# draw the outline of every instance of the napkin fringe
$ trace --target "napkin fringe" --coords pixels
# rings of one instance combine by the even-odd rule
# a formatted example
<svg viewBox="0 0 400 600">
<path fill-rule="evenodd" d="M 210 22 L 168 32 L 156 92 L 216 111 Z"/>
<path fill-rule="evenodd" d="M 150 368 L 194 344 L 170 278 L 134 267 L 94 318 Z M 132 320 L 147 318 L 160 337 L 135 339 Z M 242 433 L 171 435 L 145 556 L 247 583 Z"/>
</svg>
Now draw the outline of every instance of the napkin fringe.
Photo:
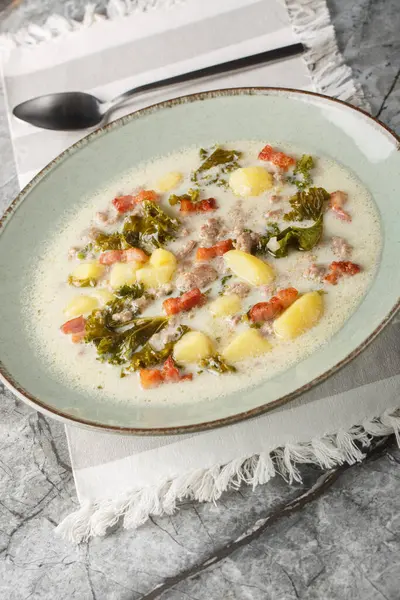
<svg viewBox="0 0 400 600">
<path fill-rule="evenodd" d="M 365 456 L 365 451 L 371 444 L 373 439 L 394 434 L 400 448 L 400 412 L 398 408 L 393 412 L 387 411 L 379 418 L 367 419 L 360 425 L 318 438 L 306 443 L 289 443 L 271 452 L 266 452 L 233 460 L 225 465 L 216 465 L 207 469 L 199 469 L 158 485 L 137 490 L 112 500 L 104 500 L 93 504 L 85 503 L 80 509 L 66 517 L 56 528 L 56 533 L 62 538 L 75 543 L 85 542 L 93 537 L 102 536 L 122 519 L 124 528 L 135 529 L 142 525 L 152 516 L 172 515 L 179 507 L 179 502 L 185 499 L 215 503 L 227 489 L 238 489 L 242 483 L 255 487 L 266 483 L 278 473 L 287 483 L 302 482 L 301 474 L 298 468 L 300 464 L 312 464 L 326 470 L 345 463 L 352 465 L 361 461 Z"/>
<path fill-rule="evenodd" d="M 354 82 L 351 68 L 347 66 L 337 45 L 335 31 L 330 19 L 330 15 L 325 0 L 284 0 L 288 11 L 293 29 L 301 41 L 308 49 L 304 56 L 308 68 L 314 85 L 318 92 L 338 98 L 370 111 L 370 105 L 365 99 L 361 86 Z"/>
</svg>

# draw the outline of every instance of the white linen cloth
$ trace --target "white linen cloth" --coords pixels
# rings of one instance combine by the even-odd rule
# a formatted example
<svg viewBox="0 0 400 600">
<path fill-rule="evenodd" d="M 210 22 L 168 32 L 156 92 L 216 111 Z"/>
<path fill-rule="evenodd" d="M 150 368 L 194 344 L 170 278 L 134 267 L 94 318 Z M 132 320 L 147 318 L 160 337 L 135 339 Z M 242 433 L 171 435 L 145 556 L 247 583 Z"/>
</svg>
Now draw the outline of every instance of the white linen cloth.
<svg viewBox="0 0 400 600">
<path fill-rule="evenodd" d="M 180 3 L 156 1 L 156 10 L 130 13 L 126 2 L 112 0 L 109 9 L 110 20 L 97 18 L 89 7 L 82 24 L 53 17 L 43 28 L 32 27 L 16 36 L 1 40 L 3 48 L 3 79 L 10 116 L 9 120 L 19 180 L 22 187 L 47 163 L 83 135 L 78 132 L 56 132 L 37 129 L 12 117 L 10 109 L 18 103 L 41 94 L 71 90 L 89 91 L 104 99 L 110 99 L 135 85 L 290 44 L 300 40 L 311 46 L 305 58 L 299 57 L 138 96 L 114 114 L 114 118 L 158 101 L 201 90 L 240 86 L 278 86 L 320 91 L 361 105 L 363 101 L 339 55 L 324 0 L 287 0 L 286 5 L 276 0 L 188 0 Z M 277 472 L 291 481 L 299 477 L 295 462 L 313 462 L 327 468 L 344 461 L 362 460 L 363 453 L 354 442 L 369 443 L 371 436 L 400 431 L 400 416 L 394 411 L 399 404 L 400 374 L 400 347 L 399 324 L 394 322 L 363 354 L 331 378 L 287 406 L 261 417 L 224 428 L 196 434 L 165 437 L 135 437 L 101 433 L 71 426 L 66 427 L 78 497 L 82 507 L 58 526 L 61 534 L 75 541 L 102 534 L 123 515 L 126 527 L 137 527 L 151 515 L 174 511 L 177 500 L 187 495 L 203 501 L 216 500 L 227 487 L 244 480 L 253 485 L 264 483 Z"/>
</svg>

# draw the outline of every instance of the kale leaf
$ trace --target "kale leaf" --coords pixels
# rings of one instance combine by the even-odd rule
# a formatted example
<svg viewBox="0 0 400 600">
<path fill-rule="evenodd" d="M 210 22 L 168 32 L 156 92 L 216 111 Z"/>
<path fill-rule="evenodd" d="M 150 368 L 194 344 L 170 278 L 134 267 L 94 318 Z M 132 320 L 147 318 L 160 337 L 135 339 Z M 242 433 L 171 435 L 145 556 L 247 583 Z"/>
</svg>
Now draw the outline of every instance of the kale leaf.
<svg viewBox="0 0 400 600">
<path fill-rule="evenodd" d="M 205 185 L 216 184 L 220 186 L 227 186 L 227 179 L 221 176 L 226 174 L 240 167 L 238 160 L 242 157 L 242 153 L 238 151 L 225 149 L 217 146 L 213 151 L 208 151 L 204 149 L 200 149 L 200 157 L 203 161 L 199 168 L 191 173 L 191 180 L 198 185 Z"/>
<path fill-rule="evenodd" d="M 123 235 L 124 239 L 129 246 L 141 248 L 149 253 L 156 249 L 161 247 L 176 238 L 176 233 L 180 224 L 178 220 L 168 215 L 157 205 L 153 202 L 147 201 L 143 201 L 143 216 L 138 216 L 134 215 L 126 219 L 123 229 Z"/>
<path fill-rule="evenodd" d="M 281 231 L 276 225 L 271 229 L 260 240 L 257 245 L 257 251 L 261 253 L 269 253 L 276 258 L 281 258 L 287 256 L 289 249 L 293 248 L 300 251 L 304 251 L 311 250 L 321 239 L 323 231 L 323 219 L 322 214 L 315 223 L 311 227 L 302 228 L 291 226 Z M 271 250 L 268 244 L 274 237 L 279 246 L 274 250 Z"/>
<path fill-rule="evenodd" d="M 304 190 L 308 188 L 312 183 L 312 179 L 310 171 L 314 168 L 315 164 L 312 156 L 308 155 L 302 155 L 302 157 L 297 161 L 296 166 L 293 172 L 293 177 L 289 177 L 288 180 L 291 183 L 297 186 L 299 190 Z"/>
<path fill-rule="evenodd" d="M 85 342 L 93 341 L 97 348 L 97 352 L 100 360 L 114 364 L 121 365 L 130 361 L 135 352 L 139 347 L 144 346 L 153 335 L 161 330 L 168 324 L 168 317 L 144 317 L 135 319 L 129 328 L 123 331 L 112 331 L 107 327 L 104 316 L 101 311 L 94 311 L 86 323 L 86 333 Z"/>
<path fill-rule="evenodd" d="M 117 250 L 126 249 L 128 246 L 125 241 L 123 235 L 119 232 L 115 232 L 110 234 L 103 232 L 99 232 L 96 236 L 94 242 L 94 246 L 97 251 Z"/>
<path fill-rule="evenodd" d="M 289 221 L 300 221 L 307 219 L 317 220 L 322 213 L 324 204 L 330 197 L 330 194 L 323 188 L 312 187 L 307 191 L 299 191 L 289 200 L 292 210 L 284 215 L 284 220 Z"/>
<path fill-rule="evenodd" d="M 150 342 L 148 342 L 142 347 L 143 348 L 132 355 L 128 369 L 130 371 L 135 371 L 139 369 L 152 367 L 163 362 L 172 354 L 175 343 L 186 333 L 191 329 L 184 325 L 180 325 L 177 329 L 176 335 L 173 341 L 168 342 L 161 350 L 156 350 L 152 347 Z"/>
</svg>

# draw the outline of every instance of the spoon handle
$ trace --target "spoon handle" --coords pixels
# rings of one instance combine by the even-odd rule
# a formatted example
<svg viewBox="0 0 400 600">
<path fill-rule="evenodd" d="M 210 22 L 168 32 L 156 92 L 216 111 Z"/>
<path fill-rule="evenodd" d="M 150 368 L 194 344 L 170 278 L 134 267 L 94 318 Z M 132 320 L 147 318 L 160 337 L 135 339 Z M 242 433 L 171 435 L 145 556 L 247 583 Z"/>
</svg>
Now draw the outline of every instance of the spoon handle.
<svg viewBox="0 0 400 600">
<path fill-rule="evenodd" d="M 148 91 L 201 78 L 234 71 L 264 63 L 283 59 L 303 53 L 306 49 L 304 45 L 300 43 L 297 43 L 287 46 L 267 51 L 253 55 L 229 61 L 182 74 L 142 85 L 129 90 L 118 96 L 111 101 L 107 112 L 115 108 L 116 106 L 137 93 Z"/>
</svg>

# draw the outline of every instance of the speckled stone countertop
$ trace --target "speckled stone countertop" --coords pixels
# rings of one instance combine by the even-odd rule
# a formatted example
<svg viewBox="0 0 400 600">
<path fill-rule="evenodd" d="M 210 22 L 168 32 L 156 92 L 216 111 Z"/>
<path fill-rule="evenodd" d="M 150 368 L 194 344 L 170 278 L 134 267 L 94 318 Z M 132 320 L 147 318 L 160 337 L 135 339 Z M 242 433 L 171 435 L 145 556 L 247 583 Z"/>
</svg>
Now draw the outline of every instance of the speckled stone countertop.
<svg viewBox="0 0 400 600">
<path fill-rule="evenodd" d="M 302 468 L 303 484 L 291 486 L 277 478 L 253 492 L 247 488 L 225 494 L 217 506 L 183 503 L 180 511 L 171 517 L 152 519 L 136 533 L 118 529 L 104 539 L 96 539 L 78 549 L 53 536 L 54 526 L 77 504 L 63 426 L 31 410 L 0 385 L 0 600 L 147 600 L 158 598 L 168 600 L 400 600 L 400 453 L 393 438 L 383 439 L 360 465 L 339 468 L 326 472 L 310 467 Z M 328 0 L 340 47 L 357 80 L 362 84 L 373 114 L 400 133 L 400 13 L 398 0 Z M 85 0 L 0 0 L 0 31 L 15 31 L 29 22 L 42 23 L 52 11 L 79 18 Z M 0 206 L 4 208 L 18 191 L 2 97 L 0 97 Z"/>
</svg>

